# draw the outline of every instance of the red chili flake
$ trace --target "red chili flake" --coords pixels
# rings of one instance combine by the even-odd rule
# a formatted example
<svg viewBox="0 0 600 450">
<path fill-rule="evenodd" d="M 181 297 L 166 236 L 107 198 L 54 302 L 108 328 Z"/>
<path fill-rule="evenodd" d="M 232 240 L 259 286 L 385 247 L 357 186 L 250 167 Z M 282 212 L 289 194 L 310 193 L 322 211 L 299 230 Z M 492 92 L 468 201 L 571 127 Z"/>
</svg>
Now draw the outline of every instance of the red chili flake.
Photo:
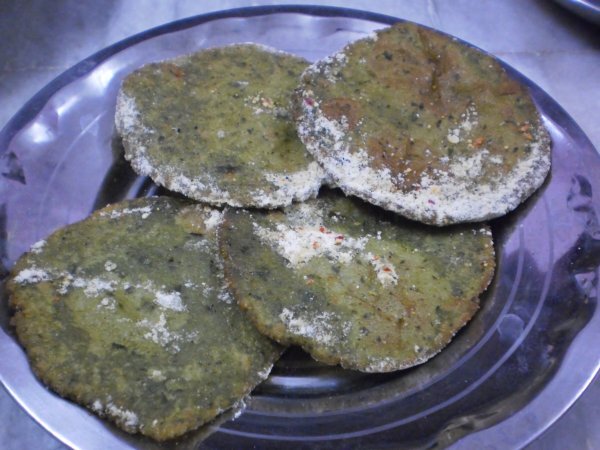
<svg viewBox="0 0 600 450">
<path fill-rule="evenodd" d="M 304 101 L 307 105 L 312 106 L 314 106 L 314 99 L 310 97 L 308 97 L 304 99 Z"/>
<path fill-rule="evenodd" d="M 316 241 L 315 240 L 312 244 L 313 249 L 316 249 L 320 247 L 320 243 Z"/>
<path fill-rule="evenodd" d="M 172 66 L 169 66 L 169 70 L 176 78 L 180 78 L 184 77 L 185 73 L 180 67 L 174 65 L 170 65 Z"/>
<path fill-rule="evenodd" d="M 431 204 L 435 204 L 435 203 L 432 199 L 428 199 L 428 203 Z"/>
<path fill-rule="evenodd" d="M 327 230 L 325 228 L 324 226 L 320 226 L 319 229 L 320 232 L 323 233 Z"/>
<path fill-rule="evenodd" d="M 485 142 L 485 141 L 484 137 L 477 137 L 473 142 L 474 146 L 478 148 L 482 146 Z"/>
<path fill-rule="evenodd" d="M 391 269 L 390 268 L 386 266 L 385 268 L 384 266 L 382 270 L 385 272 L 391 272 Z"/>
</svg>

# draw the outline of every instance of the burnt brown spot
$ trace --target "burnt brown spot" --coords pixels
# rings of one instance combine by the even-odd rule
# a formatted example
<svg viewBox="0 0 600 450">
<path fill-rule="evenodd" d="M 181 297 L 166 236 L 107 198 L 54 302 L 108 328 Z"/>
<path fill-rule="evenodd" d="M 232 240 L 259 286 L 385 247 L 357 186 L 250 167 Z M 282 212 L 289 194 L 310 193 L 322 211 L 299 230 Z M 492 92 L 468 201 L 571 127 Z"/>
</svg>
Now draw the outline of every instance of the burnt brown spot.
<svg viewBox="0 0 600 450">
<path fill-rule="evenodd" d="M 174 64 L 167 64 L 166 67 L 169 72 L 175 77 L 180 79 L 184 77 L 185 75 L 185 71 L 180 67 Z"/>
<path fill-rule="evenodd" d="M 358 101 L 347 98 L 333 98 L 335 99 L 326 100 L 321 106 L 323 112 L 326 117 L 332 120 L 342 121 L 344 117 L 350 130 L 354 129 L 361 118 L 361 107 Z"/>
</svg>

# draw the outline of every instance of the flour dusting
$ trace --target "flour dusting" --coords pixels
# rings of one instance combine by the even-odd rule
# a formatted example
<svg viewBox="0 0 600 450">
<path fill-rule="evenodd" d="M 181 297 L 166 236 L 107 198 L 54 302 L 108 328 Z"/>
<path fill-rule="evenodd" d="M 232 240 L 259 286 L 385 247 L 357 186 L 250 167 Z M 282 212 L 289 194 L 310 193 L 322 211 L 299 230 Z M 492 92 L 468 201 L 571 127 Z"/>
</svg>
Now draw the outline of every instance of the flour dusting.
<svg viewBox="0 0 600 450">
<path fill-rule="evenodd" d="M 317 162 L 313 161 L 308 164 L 307 169 L 289 173 L 265 173 L 264 176 L 267 181 L 273 184 L 275 190 L 269 194 L 270 200 L 257 191 L 253 195 L 260 203 L 265 204 L 270 202 L 282 205 L 289 205 L 292 200 L 301 201 L 316 197 L 322 181 L 325 177 L 324 171 Z"/>
<path fill-rule="evenodd" d="M 124 216 L 131 215 L 140 215 L 142 219 L 146 219 L 152 212 L 152 208 L 149 206 L 143 206 L 145 207 L 128 208 L 124 208 L 107 211 L 103 211 L 100 213 L 100 217 L 107 217 L 111 219 L 116 219 Z"/>
<path fill-rule="evenodd" d="M 157 322 L 146 319 L 142 320 L 136 323 L 140 327 L 148 329 L 148 330 L 144 335 L 145 338 L 150 340 L 159 345 L 166 347 L 170 345 L 175 352 L 179 352 L 180 348 L 177 342 L 182 338 L 177 334 L 171 332 L 167 325 L 167 320 L 165 314 L 161 313 Z"/>
<path fill-rule="evenodd" d="M 168 292 L 160 291 L 161 290 L 155 292 L 155 302 L 160 306 L 167 309 L 180 312 L 187 311 L 187 308 L 183 302 L 181 297 L 181 293 L 177 291 Z"/>
<path fill-rule="evenodd" d="M 212 208 L 208 214 L 208 217 L 205 218 L 205 225 L 207 230 L 211 230 L 216 228 L 222 223 L 223 219 L 223 212 L 218 210 L 213 209 Z"/>
<path fill-rule="evenodd" d="M 34 254 L 40 254 L 46 244 L 46 241 L 44 240 L 40 240 L 32 245 L 30 248 L 30 252 Z"/>
<path fill-rule="evenodd" d="M 345 322 L 339 323 L 335 314 L 331 312 L 321 312 L 312 316 L 308 316 L 301 313 L 294 312 L 287 308 L 283 308 L 279 316 L 280 320 L 285 324 L 290 333 L 296 334 L 300 336 L 312 339 L 324 345 L 331 345 L 346 338 L 352 326 L 350 322 Z"/>
<path fill-rule="evenodd" d="M 365 256 L 374 269 L 377 277 L 380 282 L 383 286 L 389 286 L 398 284 L 398 275 L 395 266 L 390 262 L 379 256 L 369 253 Z"/>
<path fill-rule="evenodd" d="M 137 415 L 132 411 L 116 406 L 114 403 L 110 402 L 106 406 L 106 412 L 112 417 L 122 424 L 125 429 L 131 432 L 136 431 L 139 424 L 139 420 Z"/>
<path fill-rule="evenodd" d="M 14 278 L 14 282 L 21 284 L 33 284 L 45 281 L 49 281 L 51 278 L 47 271 L 33 266 L 31 268 L 27 268 L 20 271 Z"/>
<path fill-rule="evenodd" d="M 323 227 L 289 226 L 279 223 L 274 231 L 257 225 L 254 230 L 261 240 L 269 245 L 288 261 L 289 267 L 293 268 L 305 265 L 313 258 L 323 256 L 332 261 L 348 264 L 354 259 L 357 254 L 363 250 L 368 240 L 368 237 L 354 238 L 328 230 Z"/>
</svg>

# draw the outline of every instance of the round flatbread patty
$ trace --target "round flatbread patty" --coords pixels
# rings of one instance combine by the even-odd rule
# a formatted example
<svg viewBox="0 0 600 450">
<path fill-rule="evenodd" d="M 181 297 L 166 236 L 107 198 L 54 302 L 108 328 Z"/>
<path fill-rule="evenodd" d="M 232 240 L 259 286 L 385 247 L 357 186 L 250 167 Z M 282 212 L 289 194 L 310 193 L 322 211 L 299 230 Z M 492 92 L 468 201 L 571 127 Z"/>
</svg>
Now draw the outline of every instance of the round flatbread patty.
<svg viewBox="0 0 600 450">
<path fill-rule="evenodd" d="M 301 73 L 308 64 L 304 59 L 258 45 L 242 44 L 204 50 L 194 54 L 158 63 L 148 64 L 126 77 L 118 94 L 115 120 L 117 130 L 124 140 L 125 156 L 137 173 L 149 176 L 158 184 L 197 200 L 217 205 L 248 206 L 271 208 L 290 204 L 294 200 L 301 201 L 316 195 L 324 176 L 323 171 L 299 141 L 291 115 L 291 95 Z"/>
<path fill-rule="evenodd" d="M 291 206 L 282 212 L 227 210 L 218 241 L 224 260 L 225 274 L 237 301 L 260 331 L 281 343 L 299 345 L 319 361 L 368 372 L 385 372 L 406 368 L 426 361 L 442 349 L 478 309 L 478 296 L 488 285 L 493 275 L 495 265 L 493 244 L 490 229 L 485 225 L 444 227 L 424 227 L 356 199 L 343 197 L 335 190 L 308 202 Z"/>
<path fill-rule="evenodd" d="M 435 225 L 481 221 L 500 216 L 514 209 L 542 184 L 550 168 L 550 139 L 526 87 L 511 77 L 497 60 L 479 50 L 433 30 L 409 23 L 399 23 L 348 45 L 340 52 L 315 63 L 304 72 L 295 98 L 299 137 L 337 184 L 344 191 L 412 219 Z"/>
<path fill-rule="evenodd" d="M 181 200 L 156 197 L 123 202 L 98 211 L 86 220 L 63 228 L 37 244 L 17 262 L 8 283 L 10 305 L 15 311 L 12 322 L 36 374 L 56 392 L 85 406 L 131 433 L 138 432 L 158 440 L 170 439 L 194 429 L 235 405 L 266 377 L 280 353 L 280 347 L 256 331 L 232 300 L 223 278 L 221 261 L 217 256 L 216 228 L 221 219 L 220 211 Z"/>
</svg>

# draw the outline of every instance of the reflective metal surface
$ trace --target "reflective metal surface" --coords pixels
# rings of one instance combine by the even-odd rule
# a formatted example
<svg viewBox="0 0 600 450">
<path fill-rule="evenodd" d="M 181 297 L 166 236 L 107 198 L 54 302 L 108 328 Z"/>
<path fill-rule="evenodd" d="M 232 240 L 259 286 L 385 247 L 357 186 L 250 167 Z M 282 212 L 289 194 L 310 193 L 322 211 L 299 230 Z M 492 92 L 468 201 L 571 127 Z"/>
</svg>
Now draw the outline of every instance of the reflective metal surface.
<svg viewBox="0 0 600 450">
<path fill-rule="evenodd" d="M 555 0 L 556 2 L 583 18 L 597 25 L 600 25 L 600 2 L 597 0 Z"/>
<path fill-rule="evenodd" d="M 600 334 L 597 306 L 600 257 L 600 181 L 597 176 L 600 158 L 577 126 L 552 99 L 526 79 L 554 140 L 552 175 L 542 190 L 514 213 L 493 222 L 499 268 L 494 283 L 482 300 L 482 310 L 442 354 L 423 366 L 389 375 L 368 375 L 320 365 L 299 351 L 289 350 L 269 378 L 253 395 L 240 418 L 202 430 L 180 443 L 179 447 L 232 448 L 254 445 L 264 448 L 384 447 L 427 447 L 435 445 L 469 448 L 498 445 L 513 447 L 525 445 L 552 423 L 576 399 L 598 370 L 600 356 L 590 345 Z M 348 42 L 393 22 L 393 18 L 355 11 L 304 7 L 278 12 L 265 8 L 218 13 L 178 22 L 148 32 L 104 50 L 65 73 L 28 103 L 0 134 L 2 178 L 0 182 L 0 244 L 3 267 L 7 269 L 29 245 L 61 226 L 84 218 L 95 208 L 119 199 L 158 192 L 149 181 L 135 176 L 122 158 L 112 122 L 116 92 L 122 78 L 139 65 L 205 47 L 252 40 L 315 60 L 335 51 Z M 162 448 L 155 443 L 122 434 L 84 410 L 45 390 L 30 372 L 25 356 L 7 327 L 7 311 L 3 310 L 0 337 L 0 377 L 9 391 L 46 428 L 73 448 Z"/>
</svg>

